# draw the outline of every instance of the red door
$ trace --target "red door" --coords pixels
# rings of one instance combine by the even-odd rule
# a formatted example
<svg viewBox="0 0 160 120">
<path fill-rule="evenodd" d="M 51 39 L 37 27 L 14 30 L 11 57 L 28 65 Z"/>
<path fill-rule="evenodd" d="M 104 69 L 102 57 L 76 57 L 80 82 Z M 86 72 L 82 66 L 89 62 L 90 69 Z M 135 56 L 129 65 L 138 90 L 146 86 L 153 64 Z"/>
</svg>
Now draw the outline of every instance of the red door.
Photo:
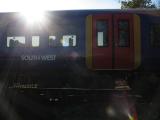
<svg viewBox="0 0 160 120">
<path fill-rule="evenodd" d="M 96 69 L 132 69 L 134 66 L 134 49 L 133 28 L 132 15 L 130 14 L 114 14 L 116 15 L 108 14 L 102 15 L 94 15 L 93 18 L 93 44 L 92 48 L 93 52 L 93 68 Z"/>
<path fill-rule="evenodd" d="M 96 69 L 112 69 L 112 15 L 97 15 L 93 16 L 93 68 Z"/>
<path fill-rule="evenodd" d="M 130 14 L 116 14 L 118 15 L 114 15 L 114 42 L 115 40 L 114 49 L 114 65 L 114 69 L 133 69 L 134 65 L 134 45 L 133 26 L 132 17 L 134 17 Z"/>
</svg>

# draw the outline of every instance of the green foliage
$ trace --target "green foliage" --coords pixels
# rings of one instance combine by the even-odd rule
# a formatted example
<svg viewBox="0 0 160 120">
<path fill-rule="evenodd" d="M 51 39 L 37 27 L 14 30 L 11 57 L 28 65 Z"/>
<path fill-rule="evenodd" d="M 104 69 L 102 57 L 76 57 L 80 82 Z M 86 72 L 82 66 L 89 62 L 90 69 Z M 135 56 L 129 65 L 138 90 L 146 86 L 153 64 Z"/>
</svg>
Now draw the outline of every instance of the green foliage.
<svg viewBox="0 0 160 120">
<path fill-rule="evenodd" d="M 127 8 L 156 8 L 155 4 L 154 3 L 153 4 L 151 0 L 130 0 L 126 1 L 126 0 L 125 1 L 123 0 L 121 3 L 121 7 L 122 9 Z"/>
</svg>

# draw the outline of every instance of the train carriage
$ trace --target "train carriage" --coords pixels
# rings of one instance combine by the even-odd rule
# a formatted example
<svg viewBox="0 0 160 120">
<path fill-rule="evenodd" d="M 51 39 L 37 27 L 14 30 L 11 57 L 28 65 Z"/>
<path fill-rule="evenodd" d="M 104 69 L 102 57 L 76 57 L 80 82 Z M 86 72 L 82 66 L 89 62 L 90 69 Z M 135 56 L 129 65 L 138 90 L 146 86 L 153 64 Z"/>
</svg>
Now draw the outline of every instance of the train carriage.
<svg viewBox="0 0 160 120">
<path fill-rule="evenodd" d="M 87 87 L 92 83 L 105 82 L 106 88 L 115 83 L 113 83 L 115 75 L 121 78 L 130 75 L 134 78 L 132 75 L 137 72 L 148 72 L 157 73 L 159 70 L 160 61 L 159 50 L 159 34 L 160 30 L 159 16 L 159 12 L 155 10 L 96 10 L 70 10 L 66 11 L 61 11 L 45 12 L 45 21 L 40 20 L 38 23 L 29 23 L 18 13 L 1 13 L 0 18 L 1 23 L 0 30 L 1 31 L 0 38 L 1 39 L 0 43 L 0 60 L 2 75 L 3 77 L 7 73 L 8 79 L 12 80 L 12 87 L 13 83 L 20 84 L 20 79 L 23 84 L 27 81 L 32 84 L 38 83 L 37 85 L 42 87 L 62 86 L 60 85 L 68 86 L 74 83 L 78 85 L 82 84 Z"/>
<path fill-rule="evenodd" d="M 6 94 L 11 98 L 16 99 L 17 103 L 24 107 L 23 101 L 29 104 L 27 107 L 36 103 L 37 106 L 37 101 L 30 101 L 31 98 L 39 100 L 41 98 L 43 102 L 44 98 L 53 103 L 55 108 L 63 113 L 65 111 L 60 109 L 57 103 L 64 104 L 66 110 L 71 107 L 66 107 L 66 103 L 72 105 L 77 101 L 81 103 L 83 107 L 79 110 L 84 110 L 84 106 L 92 112 L 90 113 L 96 112 L 95 117 L 99 117 L 102 119 L 106 119 L 105 115 L 111 107 L 114 107 L 118 114 L 115 119 L 138 119 L 133 98 L 127 92 L 132 88 L 134 92 L 145 96 L 146 99 L 151 99 L 152 94 L 156 89 L 159 84 L 160 72 L 159 74 L 160 60 L 160 36 L 160 12 L 157 10 L 69 10 L 63 11 L 51 11 L 45 12 L 44 18 L 40 18 L 32 23 L 30 22 L 36 15 L 29 18 L 29 22 L 19 13 L 0 13 L 0 73 L 1 78 L 9 89 L 7 92 L 12 94 Z M 101 113 L 101 107 L 106 110 L 105 113 Z M 16 93 L 16 98 L 13 90 L 18 90 L 19 94 Z M 93 104 L 96 100 L 100 106 L 100 107 Z M 40 115 L 39 111 L 35 107 L 32 111 L 36 111 Z M 93 111 L 91 109 L 93 106 L 97 110 Z M 73 106 L 76 112 L 78 107 Z M 123 104 L 118 104 L 120 100 Z M 82 116 L 86 118 L 86 113 Z M 128 82 L 131 87 L 126 84 Z M 108 113 L 112 116 L 112 113 Z"/>
</svg>

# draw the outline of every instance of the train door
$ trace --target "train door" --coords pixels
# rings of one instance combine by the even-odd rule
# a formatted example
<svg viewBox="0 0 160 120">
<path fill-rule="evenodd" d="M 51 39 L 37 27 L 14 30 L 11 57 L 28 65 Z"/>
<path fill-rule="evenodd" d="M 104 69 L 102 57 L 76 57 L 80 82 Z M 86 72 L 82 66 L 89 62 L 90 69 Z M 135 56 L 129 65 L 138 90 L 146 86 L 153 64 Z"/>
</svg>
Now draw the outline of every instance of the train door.
<svg viewBox="0 0 160 120">
<path fill-rule="evenodd" d="M 112 53 L 112 15 L 95 15 L 93 18 L 93 45 L 92 43 L 93 47 L 93 67 L 99 69 L 112 69 L 112 56 L 113 58 Z"/>
<path fill-rule="evenodd" d="M 134 66 L 134 43 L 133 32 L 133 28 L 132 15 L 131 14 L 127 14 L 123 15 L 117 14 L 118 15 L 114 15 L 114 44 L 114 69 L 132 69 Z"/>
<path fill-rule="evenodd" d="M 130 14 L 113 14 L 115 15 L 109 14 L 105 14 L 107 15 L 94 15 L 92 19 L 93 19 L 93 24 L 92 22 L 93 27 L 92 30 L 93 34 L 92 49 L 92 59 L 93 69 L 117 69 L 124 70 L 133 69 L 134 65 L 134 47 L 133 28 L 132 15 Z"/>
</svg>

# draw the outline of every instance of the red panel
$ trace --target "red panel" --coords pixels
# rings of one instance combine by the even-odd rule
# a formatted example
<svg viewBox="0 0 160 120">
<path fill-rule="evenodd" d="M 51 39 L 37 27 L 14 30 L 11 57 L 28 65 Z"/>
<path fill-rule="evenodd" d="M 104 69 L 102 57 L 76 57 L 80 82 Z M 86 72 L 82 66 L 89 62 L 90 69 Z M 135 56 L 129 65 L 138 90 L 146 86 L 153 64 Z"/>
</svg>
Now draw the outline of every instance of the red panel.
<svg viewBox="0 0 160 120">
<path fill-rule="evenodd" d="M 114 68 L 117 69 L 133 69 L 134 65 L 134 43 L 133 39 L 134 41 L 133 30 L 133 21 L 132 17 L 134 17 L 130 14 L 116 14 L 118 15 L 114 15 L 114 41 L 115 39 L 114 52 L 115 52 L 114 55 L 115 55 L 114 62 Z M 119 30 L 120 30 L 119 25 L 118 26 L 119 21 L 128 21 L 129 27 L 128 26 L 129 33 L 129 37 L 128 35 L 129 41 L 129 46 L 119 46 L 119 35 L 120 37 Z"/>
<path fill-rule="evenodd" d="M 93 18 L 93 68 L 96 69 L 112 69 L 113 64 L 112 61 L 112 15 L 106 14 L 108 15 L 104 14 L 106 15 L 94 15 Z M 108 23 L 108 27 L 106 26 L 108 29 L 106 33 L 108 34 L 108 45 L 106 46 L 101 47 L 97 46 L 97 37 L 96 39 L 97 35 L 96 22 L 97 21 L 100 20 L 107 21 Z"/>
</svg>

